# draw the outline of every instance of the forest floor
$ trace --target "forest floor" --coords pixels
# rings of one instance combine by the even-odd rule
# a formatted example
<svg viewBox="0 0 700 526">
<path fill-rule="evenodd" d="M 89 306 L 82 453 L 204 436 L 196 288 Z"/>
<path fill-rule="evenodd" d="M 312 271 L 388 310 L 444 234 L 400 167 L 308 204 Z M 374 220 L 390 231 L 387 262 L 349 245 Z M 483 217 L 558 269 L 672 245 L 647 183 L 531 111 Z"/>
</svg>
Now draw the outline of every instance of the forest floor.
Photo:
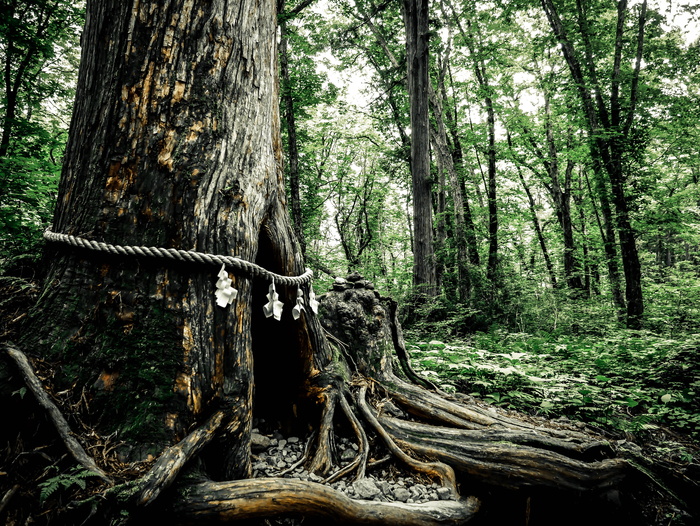
<svg viewBox="0 0 700 526">
<path fill-rule="evenodd" d="M 445 341 L 420 337 L 409 332 L 407 346 L 414 368 L 446 392 L 459 392 L 502 409 L 538 416 L 588 429 L 621 446 L 626 444 L 665 469 L 697 482 L 700 478 L 700 355 L 700 335 L 667 338 L 654 333 L 621 330 L 599 335 L 535 335 L 498 330 L 476 334 L 464 339 Z M 0 277 L 0 341 L 16 340 L 21 323 L 35 302 L 39 292 L 35 282 L 22 278 Z M 387 477 L 382 475 L 367 486 L 350 484 L 342 487 L 350 496 L 374 493 L 380 499 L 411 501 L 434 498 L 437 490 L 428 483 L 396 477 L 391 487 L 382 486 Z M 264 444 L 255 455 L 258 476 L 271 476 L 267 471 L 290 467 L 300 457 L 305 437 L 293 438 L 269 435 L 275 443 Z M 657 518 L 653 524 L 676 525 L 692 524 L 686 514 L 660 490 L 639 504 L 649 508 L 644 515 Z M 348 461 L 353 454 L 349 444 L 339 444 Z M 314 477 L 295 466 L 301 477 Z M 44 478 L 50 478 L 52 473 L 43 473 Z M 381 469 L 392 470 L 389 464 Z"/>
<path fill-rule="evenodd" d="M 498 330 L 448 342 L 415 338 L 407 345 L 414 368 L 447 392 L 459 392 L 504 409 L 548 418 L 555 422 L 567 423 L 603 436 L 618 447 L 632 448 L 649 462 L 697 483 L 700 478 L 700 334 L 691 334 L 669 338 L 648 332 L 619 329 L 605 335 L 535 335 Z M 648 508 L 644 516 L 657 518 L 656 524 L 688 524 L 693 522 L 660 491 L 638 504 Z"/>
</svg>

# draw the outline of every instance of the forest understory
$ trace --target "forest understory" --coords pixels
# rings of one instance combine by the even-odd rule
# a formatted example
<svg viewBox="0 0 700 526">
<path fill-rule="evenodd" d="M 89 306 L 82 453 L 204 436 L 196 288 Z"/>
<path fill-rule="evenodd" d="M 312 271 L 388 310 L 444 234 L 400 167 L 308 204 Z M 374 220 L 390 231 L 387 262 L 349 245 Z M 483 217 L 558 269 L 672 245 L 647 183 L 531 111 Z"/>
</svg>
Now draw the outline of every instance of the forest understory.
<svg viewBox="0 0 700 526">
<path fill-rule="evenodd" d="M 548 483 L 523 483 L 517 467 L 489 474 L 476 466 L 473 477 L 458 467 L 452 492 L 432 466 L 434 453 L 443 445 L 442 455 L 460 463 L 459 454 L 449 449 L 456 444 L 485 462 L 495 460 L 499 453 L 488 449 L 513 438 L 490 430 L 492 445 L 478 440 L 471 446 L 465 441 L 469 431 L 456 441 L 449 442 L 459 428 L 420 424 L 427 419 L 412 404 L 398 392 L 390 393 L 380 384 L 358 377 L 337 401 L 345 416 L 324 413 L 324 442 L 310 426 L 290 435 L 290 426 L 256 417 L 253 435 L 253 479 L 241 481 L 241 488 L 221 487 L 219 491 L 239 491 L 247 506 L 269 490 L 273 502 L 293 502 L 293 496 L 308 493 L 303 505 L 276 508 L 264 499 L 269 516 L 253 515 L 241 524 L 328 524 L 328 515 L 308 513 L 310 508 L 320 509 L 330 501 L 344 510 L 332 516 L 334 523 L 366 523 L 356 519 L 374 505 L 404 506 L 412 513 L 422 508 L 449 505 L 469 495 L 472 514 L 469 524 L 585 524 L 696 525 L 698 509 L 694 498 L 700 476 L 698 440 L 660 424 L 632 432 L 619 425 L 584 422 L 549 411 L 546 419 L 525 405 L 500 403 L 496 392 L 484 398 L 467 379 L 460 384 L 453 375 L 436 372 L 420 375 L 443 387 L 458 386 L 451 395 L 442 391 L 442 396 L 487 417 L 511 423 L 524 432 L 526 445 L 528 429 L 537 429 L 537 440 L 549 441 L 548 449 L 568 449 L 578 442 L 579 458 L 591 461 L 625 458 L 634 468 L 617 466 L 597 477 L 581 476 L 585 487 L 574 488 L 576 475 L 558 490 Z M 110 501 L 102 479 L 76 464 L 49 418 L 25 386 L 18 386 L 16 374 L 3 379 L 4 420 L 18 425 L 4 426 L 0 475 L 0 515 L 7 524 L 80 524 L 93 518 L 85 502 Z M 124 462 L 123 445 L 118 436 L 103 436 L 85 422 L 90 419 L 90 402 L 84 391 L 65 390 L 58 392 L 52 381 L 57 365 L 34 359 L 30 361 L 40 381 L 87 450 L 116 486 L 147 479 L 157 458 L 149 457 L 142 462 Z M 0 323 L 4 343 L 13 340 L 22 319 L 37 297 L 37 286 L 24 278 L 2 278 Z M 152 511 L 125 507 L 120 511 L 123 521 L 166 515 L 173 523 L 200 524 L 225 519 L 214 511 L 207 519 L 175 506 L 175 515 L 167 516 L 169 507 L 151 506 Z M 361 416 L 382 424 L 363 432 L 351 415 L 359 403 L 368 411 Z M 408 459 L 388 446 L 381 433 L 388 431 L 413 451 Z M 418 372 L 428 370 L 425 366 L 426 344 L 418 342 L 411 353 Z M 215 483 L 204 481 L 187 489 L 187 499 L 200 486 L 204 508 Z M 177 484 L 163 493 L 162 502 L 178 502 Z M 435 520 L 435 509 L 425 518 L 407 524 L 449 524 Z M 190 484 L 198 479 L 196 467 L 189 475 L 183 470 L 183 480 Z M 434 440 L 421 456 L 417 443 Z M 332 490 L 330 494 L 318 493 L 318 482 Z M 313 445 L 327 443 L 327 452 L 319 453 Z M 535 467 L 532 476 L 548 476 Z M 446 345 L 432 340 L 433 349 Z M 392 524 L 394 518 L 374 522 Z M 435 413 L 427 421 L 441 420 Z M 350 404 L 343 398 L 353 392 Z M 428 395 L 420 404 L 434 400 Z M 523 457 L 523 466 L 533 460 Z M 247 483 L 251 494 L 242 489 Z"/>
</svg>

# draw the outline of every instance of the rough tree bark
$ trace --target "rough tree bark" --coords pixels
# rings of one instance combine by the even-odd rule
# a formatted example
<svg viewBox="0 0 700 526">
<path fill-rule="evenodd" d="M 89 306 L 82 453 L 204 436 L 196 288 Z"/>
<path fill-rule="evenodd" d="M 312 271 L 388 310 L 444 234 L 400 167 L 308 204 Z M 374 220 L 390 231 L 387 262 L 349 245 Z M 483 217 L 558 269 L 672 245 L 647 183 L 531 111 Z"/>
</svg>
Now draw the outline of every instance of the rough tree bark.
<svg viewBox="0 0 700 526">
<path fill-rule="evenodd" d="M 428 17 L 428 0 L 403 0 L 403 14 L 406 31 L 406 47 L 408 71 L 408 89 L 411 112 L 411 162 L 413 209 L 413 254 L 414 258 L 413 273 L 413 282 L 415 294 L 427 298 L 438 296 L 433 236 L 432 193 L 430 169 L 429 102 L 428 98 L 429 80 L 428 42 L 429 36 Z"/>
<path fill-rule="evenodd" d="M 285 210 L 279 127 L 274 3 L 216 1 L 203 5 L 186 1 L 160 3 L 126 2 L 91 2 L 88 7 L 79 85 L 53 230 L 115 244 L 176 248 L 264 261 L 266 269 L 287 275 L 301 274 L 303 265 Z M 218 477 L 245 478 L 250 470 L 249 447 L 253 401 L 253 355 L 259 368 L 271 368 L 258 377 L 256 404 L 260 411 L 273 411 L 279 420 L 292 420 L 293 404 L 271 403 L 271 387 L 294 394 L 323 364 L 322 349 L 312 354 L 311 343 L 321 333 L 314 320 L 295 324 L 288 313 L 274 328 L 282 340 L 289 340 L 299 352 L 292 353 L 267 341 L 273 325 L 256 302 L 263 299 L 269 285 L 241 272 L 231 276 L 240 299 L 224 309 L 215 305 L 213 289 L 217 268 L 109 256 L 52 245 L 50 249 L 51 266 L 44 291 L 22 345 L 36 353 L 73 365 L 65 381 L 94 386 L 94 406 L 107 430 L 129 429 L 133 440 L 158 451 L 163 445 L 179 439 L 217 403 L 227 406 Z M 297 291 L 278 290 L 290 307 Z"/>
<path fill-rule="evenodd" d="M 75 524 L 114 524 L 126 509 L 133 524 L 149 516 L 172 523 L 231 522 L 293 514 L 339 522 L 425 525 L 460 524 L 473 518 L 480 503 L 473 497 L 460 497 L 459 487 L 547 488 L 574 492 L 596 492 L 615 486 L 631 469 L 607 444 L 575 431 L 505 415 L 464 398 L 447 396 L 410 370 L 394 302 L 380 297 L 358 274 L 338 281 L 323 302 L 323 323 L 314 313 L 306 289 L 307 308 L 296 321 L 289 312 L 298 291 L 278 287 L 286 306 L 279 321 L 264 316 L 262 307 L 269 283 L 238 270 L 230 277 L 239 294 L 228 307 L 216 306 L 213 293 L 217 268 L 147 258 L 112 256 L 56 244 L 49 246 L 50 267 L 42 294 L 20 341 L 26 352 L 54 365 L 54 388 L 79 393 L 90 433 L 76 433 L 81 442 L 98 441 L 115 432 L 124 443 L 121 462 L 158 456 L 147 472 L 96 488 L 92 497 L 69 507 L 82 512 Z M 275 3 L 228 0 L 151 2 L 115 0 L 89 1 L 78 93 L 53 230 L 116 244 L 193 249 L 252 260 L 281 275 L 300 274 L 303 268 L 285 208 L 277 102 Z M 326 485 L 283 478 L 251 479 L 251 429 L 254 416 L 314 438 L 307 463 L 308 469 L 329 480 L 343 476 L 362 478 L 374 459 L 388 452 L 399 466 L 441 483 L 448 500 L 407 505 L 350 499 Z M 343 430 L 355 437 L 359 453 L 353 463 L 341 468 L 335 459 L 335 435 Z M 7 355 L 26 370 L 19 348 L 4 345 L 0 371 L 7 378 Z M 36 385 L 31 388 L 50 413 L 58 410 Z M 100 458 L 106 479 L 117 480 Z M 2 508 L 17 490 L 10 488 L 3 498 Z M 393 369 L 394 352 L 402 365 L 401 372 Z M 71 445 L 73 456 L 83 455 Z"/>
</svg>

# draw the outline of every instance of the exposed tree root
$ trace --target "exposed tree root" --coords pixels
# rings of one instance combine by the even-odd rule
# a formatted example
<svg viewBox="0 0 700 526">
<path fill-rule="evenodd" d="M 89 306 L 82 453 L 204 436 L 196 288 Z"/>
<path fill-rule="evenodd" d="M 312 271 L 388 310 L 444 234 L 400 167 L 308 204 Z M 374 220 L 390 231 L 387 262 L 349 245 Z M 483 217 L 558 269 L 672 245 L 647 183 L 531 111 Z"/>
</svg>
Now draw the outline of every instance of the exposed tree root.
<svg viewBox="0 0 700 526">
<path fill-rule="evenodd" d="M 175 480 L 186 463 L 195 456 L 215 437 L 215 433 L 223 421 L 224 413 L 220 411 L 212 416 L 205 424 L 191 433 L 177 444 L 166 449 L 146 475 L 138 482 L 139 490 L 134 499 L 137 505 L 144 506 L 154 501 L 162 491 L 168 488 Z"/>
<path fill-rule="evenodd" d="M 314 431 L 309 437 L 306 442 L 302 456 L 293 464 L 285 470 L 280 473 L 280 476 L 283 476 L 294 471 L 294 470 L 303 465 L 309 460 L 312 443 L 316 435 Z"/>
<path fill-rule="evenodd" d="M 332 456 L 334 447 L 333 422 L 334 415 L 339 396 L 339 391 L 332 387 L 324 391 L 324 404 L 319 428 L 318 443 L 315 454 L 310 464 L 309 471 L 324 476 L 328 474 L 333 468 L 334 464 Z"/>
<path fill-rule="evenodd" d="M 350 406 L 346 398 L 344 393 L 341 393 L 340 398 L 341 407 L 346 417 L 349 421 L 358 439 L 358 454 L 351 463 L 338 471 L 323 482 L 327 483 L 331 483 L 356 470 L 355 481 L 364 477 L 366 472 L 367 462 L 369 455 L 369 441 L 367 436 L 361 423 Z"/>
<path fill-rule="evenodd" d="M 58 408 L 48 396 L 40 381 L 36 376 L 25 354 L 11 343 L 3 343 L 2 347 L 6 352 L 16 363 L 28 387 L 35 397 L 38 403 L 45 409 L 68 450 L 79 464 L 98 475 L 103 481 L 111 485 L 112 481 L 102 469 L 98 467 L 94 459 L 86 453 L 83 447 L 75 438 L 68 423 Z"/>
<path fill-rule="evenodd" d="M 435 385 L 424 377 L 417 374 L 411 366 L 408 354 L 405 345 L 400 323 L 398 319 L 398 303 L 392 299 L 388 299 L 387 304 L 387 313 L 391 332 L 391 336 L 394 348 L 402 370 L 408 379 L 413 383 L 432 390 L 438 390 Z"/>
<path fill-rule="evenodd" d="M 558 452 L 539 446 L 524 445 L 531 437 L 502 433 L 493 440 L 484 432 L 465 431 L 400 421 L 396 419 L 383 418 L 382 423 L 395 440 L 405 447 L 418 453 L 442 460 L 473 479 L 502 487 L 515 489 L 534 486 L 559 488 L 580 491 L 596 490 L 611 487 L 630 472 L 630 466 L 624 459 L 608 459 L 590 462 L 575 459 Z"/>
<path fill-rule="evenodd" d="M 411 457 L 399 448 L 392 438 L 381 425 L 369 407 L 366 401 L 366 385 L 362 385 L 359 390 L 356 399 L 359 406 L 365 419 L 374 429 L 382 439 L 388 448 L 397 458 L 410 467 L 429 476 L 439 478 L 443 486 L 449 488 L 453 497 L 458 498 L 456 478 L 454 470 L 448 465 L 441 462 L 425 462 L 417 460 Z"/>
<path fill-rule="evenodd" d="M 478 501 L 473 498 L 456 501 L 439 501 L 420 504 L 388 503 L 354 500 L 326 485 L 290 479 L 269 478 L 217 483 L 209 482 L 188 486 L 184 490 L 184 496 L 174 506 L 176 524 L 189 525 L 199 524 L 203 521 L 230 522 L 238 520 L 292 515 L 325 518 L 332 524 L 362 524 L 420 526 L 458 525 L 469 521 L 478 510 Z"/>
<path fill-rule="evenodd" d="M 19 484 L 16 484 L 10 488 L 5 494 L 0 502 L 0 515 L 2 513 L 11 500 L 15 494 L 20 488 Z"/>
<path fill-rule="evenodd" d="M 468 398 L 446 395 L 427 382 L 416 385 L 394 375 L 390 353 L 402 340 L 399 329 L 388 330 L 385 319 L 380 323 L 371 322 L 380 311 L 372 301 L 377 295 L 364 295 L 363 308 L 346 308 L 342 325 L 357 335 L 371 332 L 361 325 L 366 322 L 375 332 L 361 342 L 369 351 L 345 346 L 347 362 L 338 366 L 345 372 L 352 371 L 357 379 L 349 386 L 342 382 L 346 375 L 322 372 L 323 380 L 310 396 L 320 403 L 320 417 L 301 457 L 285 474 L 304 464 L 309 471 L 325 477 L 325 485 L 288 478 L 247 479 L 228 482 L 206 482 L 180 486 L 178 499 L 161 498 L 165 511 L 175 511 L 174 524 L 196 524 L 200 521 L 222 522 L 293 515 L 324 518 L 335 523 L 434 525 L 463 524 L 473 517 L 479 506 L 477 498 L 460 498 L 457 489 L 457 475 L 468 481 L 506 489 L 547 488 L 577 492 L 595 492 L 615 487 L 632 472 L 643 472 L 684 505 L 686 482 L 679 479 L 671 490 L 655 479 L 650 465 L 642 469 L 618 456 L 608 443 L 573 429 L 558 428 L 532 418 L 517 419 L 471 402 Z M 111 487 L 82 503 L 99 507 L 101 502 L 125 502 L 140 508 L 151 505 L 177 479 L 186 463 L 197 456 L 213 439 L 224 433 L 224 411 L 216 412 L 209 420 L 177 444 L 165 450 L 145 476 L 115 487 L 72 435 L 65 419 L 45 392 L 22 351 L 11 345 L 1 346 L 14 359 L 38 402 L 48 411 L 67 448 L 82 465 L 99 474 Z M 347 476 L 360 480 L 373 465 L 369 462 L 371 445 L 364 426 L 368 424 L 390 453 L 377 464 L 395 458 L 414 471 L 440 480 L 456 500 L 411 504 L 355 500 L 326 485 Z M 358 453 L 350 463 L 340 467 L 335 448 L 335 427 L 339 407 L 357 440 Z M 366 396 L 369 385 L 383 400 L 372 407 Z M 0 504 L 1 509 L 13 496 L 9 491 Z M 362 293 L 355 289 L 343 299 Z M 397 325 L 395 312 L 388 318 Z"/>
</svg>

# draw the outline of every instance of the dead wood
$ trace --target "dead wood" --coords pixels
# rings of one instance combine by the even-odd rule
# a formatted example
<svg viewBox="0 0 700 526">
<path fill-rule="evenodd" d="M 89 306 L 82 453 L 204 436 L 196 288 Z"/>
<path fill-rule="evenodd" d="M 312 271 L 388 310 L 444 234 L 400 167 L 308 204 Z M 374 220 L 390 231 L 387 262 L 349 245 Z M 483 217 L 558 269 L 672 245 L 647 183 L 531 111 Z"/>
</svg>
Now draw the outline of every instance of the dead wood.
<svg viewBox="0 0 700 526">
<path fill-rule="evenodd" d="M 93 472 L 109 485 L 113 482 L 102 469 L 98 467 L 94 459 L 86 453 L 83 447 L 74 436 L 67 421 L 61 412 L 45 391 L 40 381 L 35 374 L 25 354 L 18 348 L 11 343 L 3 343 L 2 347 L 15 362 L 21 373 L 27 386 L 34 396 L 41 407 L 45 409 L 68 450 L 77 462 L 85 468 Z"/>
<path fill-rule="evenodd" d="M 211 416 L 205 424 L 194 431 L 177 444 L 166 449 L 146 475 L 137 483 L 139 490 L 134 499 L 135 503 L 140 506 L 146 506 L 155 500 L 160 494 L 172 484 L 180 473 L 185 464 L 195 456 L 215 437 L 215 433 L 223 421 L 224 413 L 220 411 Z"/>
<path fill-rule="evenodd" d="M 174 504 L 175 523 L 179 525 L 193 525 L 208 521 L 221 523 L 249 519 L 294 515 L 327 519 L 331 524 L 362 524 L 418 526 L 435 526 L 464 524 L 474 516 L 478 509 L 478 501 L 473 498 L 456 501 L 439 501 L 420 504 L 387 503 L 372 501 L 354 500 L 326 485 L 291 479 L 270 478 L 240 480 L 232 482 L 207 482 L 189 486 L 182 490 L 183 498 Z"/>
</svg>

